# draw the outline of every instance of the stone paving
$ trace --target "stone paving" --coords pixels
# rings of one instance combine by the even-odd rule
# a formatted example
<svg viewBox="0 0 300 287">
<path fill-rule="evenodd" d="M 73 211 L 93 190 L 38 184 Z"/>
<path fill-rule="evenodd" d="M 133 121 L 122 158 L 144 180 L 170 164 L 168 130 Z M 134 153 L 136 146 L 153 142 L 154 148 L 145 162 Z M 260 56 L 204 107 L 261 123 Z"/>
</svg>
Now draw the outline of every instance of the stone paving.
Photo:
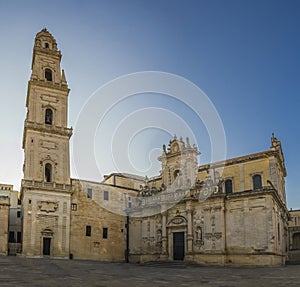
<svg viewBox="0 0 300 287">
<path fill-rule="evenodd" d="M 0 286 L 65 286 L 100 286 L 98 287 L 115 286 L 121 287 L 123 286 L 142 287 L 153 286 L 157 287 L 172 286 L 211 286 L 226 287 L 245 286 L 249 287 L 270 286 L 274 287 L 291 286 L 300 286 L 300 265 L 293 265 L 280 267 L 264 268 L 238 268 L 208 267 L 177 265 L 172 264 L 154 265 L 138 265 L 122 263 L 106 263 L 94 261 L 74 260 L 34 259 L 15 257 L 0 257 Z"/>
</svg>

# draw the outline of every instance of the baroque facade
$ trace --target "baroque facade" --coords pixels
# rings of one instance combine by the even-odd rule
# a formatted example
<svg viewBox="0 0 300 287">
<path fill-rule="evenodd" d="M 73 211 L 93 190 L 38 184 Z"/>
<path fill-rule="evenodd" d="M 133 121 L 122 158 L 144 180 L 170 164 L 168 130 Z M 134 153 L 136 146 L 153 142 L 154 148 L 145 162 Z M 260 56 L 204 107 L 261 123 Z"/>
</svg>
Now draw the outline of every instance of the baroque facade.
<svg viewBox="0 0 300 287">
<path fill-rule="evenodd" d="M 24 256 L 87 259 L 134 262 L 183 260 L 203 264 L 228 265 L 279 265 L 285 263 L 287 256 L 289 237 L 288 225 L 289 213 L 286 207 L 285 180 L 286 173 L 281 143 L 272 135 L 271 148 L 263 152 L 248 155 L 206 165 L 198 165 L 197 159 L 199 154 L 197 147 L 190 145 L 189 139 L 173 138 L 167 147 L 163 145 L 163 152 L 160 158 L 162 169 L 159 175 L 149 179 L 134 175 L 116 173 L 105 177 L 101 183 L 70 178 L 69 141 L 73 130 L 67 126 L 69 89 L 64 72 L 60 67 L 61 55 L 54 38 L 45 28 L 36 35 L 33 51 L 32 72 L 29 82 L 26 103 L 27 113 L 24 125 L 23 147 L 25 156 L 23 168 L 24 176 L 21 186 L 23 232 L 22 252 Z"/>
</svg>

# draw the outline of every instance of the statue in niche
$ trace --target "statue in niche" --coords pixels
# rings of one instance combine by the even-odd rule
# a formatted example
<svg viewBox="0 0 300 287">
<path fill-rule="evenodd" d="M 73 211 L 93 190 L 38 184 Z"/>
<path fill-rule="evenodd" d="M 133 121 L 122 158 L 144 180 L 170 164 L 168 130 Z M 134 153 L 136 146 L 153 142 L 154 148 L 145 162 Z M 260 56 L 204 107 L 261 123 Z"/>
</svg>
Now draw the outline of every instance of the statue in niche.
<svg viewBox="0 0 300 287">
<path fill-rule="evenodd" d="M 157 246 L 161 247 L 162 245 L 162 231 L 159 229 L 158 228 L 156 235 L 156 242 Z"/>
<path fill-rule="evenodd" d="M 200 226 L 198 226 L 196 230 L 196 240 L 198 241 L 202 241 L 202 230 Z"/>
<path fill-rule="evenodd" d="M 202 245 L 204 244 L 203 239 L 203 234 L 202 229 L 199 225 L 196 229 L 195 233 L 196 243 L 198 245 Z"/>
</svg>

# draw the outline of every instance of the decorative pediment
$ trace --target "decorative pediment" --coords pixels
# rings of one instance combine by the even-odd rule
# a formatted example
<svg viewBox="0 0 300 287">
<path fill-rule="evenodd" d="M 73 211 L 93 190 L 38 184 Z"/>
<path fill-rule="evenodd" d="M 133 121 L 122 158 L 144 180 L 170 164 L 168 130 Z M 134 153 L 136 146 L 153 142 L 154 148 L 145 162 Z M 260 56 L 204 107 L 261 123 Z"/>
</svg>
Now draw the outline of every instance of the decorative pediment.
<svg viewBox="0 0 300 287">
<path fill-rule="evenodd" d="M 173 226 L 186 225 L 187 221 L 185 217 L 181 216 L 175 216 L 174 218 L 169 221 L 168 226 Z"/>
<path fill-rule="evenodd" d="M 51 229 L 47 228 L 45 229 L 41 232 L 42 234 L 42 236 L 47 237 L 52 237 L 53 235 L 53 231 Z"/>
</svg>

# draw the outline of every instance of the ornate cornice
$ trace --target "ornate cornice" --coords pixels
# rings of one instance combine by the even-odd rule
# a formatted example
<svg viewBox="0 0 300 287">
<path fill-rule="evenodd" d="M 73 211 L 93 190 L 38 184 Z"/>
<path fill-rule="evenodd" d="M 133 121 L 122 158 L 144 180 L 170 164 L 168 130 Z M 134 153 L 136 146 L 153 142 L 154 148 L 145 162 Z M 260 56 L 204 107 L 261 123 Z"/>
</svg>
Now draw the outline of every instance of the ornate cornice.
<svg viewBox="0 0 300 287">
<path fill-rule="evenodd" d="M 42 132 L 54 135 L 58 135 L 70 138 L 71 137 L 73 133 L 73 129 L 71 128 L 54 126 L 40 123 L 32 122 L 25 120 L 24 126 L 23 143 L 23 149 L 25 146 L 25 142 L 27 130 Z"/>
<path fill-rule="evenodd" d="M 72 188 L 71 184 L 64 184 L 52 182 L 46 182 L 42 181 L 30 180 L 23 179 L 21 184 L 21 188 L 24 189 L 24 188 L 29 189 L 36 189 L 48 191 L 68 193 L 72 193 Z"/>
<path fill-rule="evenodd" d="M 66 94 L 67 96 L 70 90 L 67 86 L 61 83 L 49 82 L 50 81 L 41 80 L 31 77 L 31 78 L 28 83 L 28 91 L 31 85 L 34 85 L 39 87 L 55 89 L 61 91 L 66 92 L 67 90 L 67 94 Z"/>
<path fill-rule="evenodd" d="M 67 136 L 69 138 L 72 136 L 73 130 L 72 128 L 62 127 L 56 126 L 33 122 L 31 122 L 27 120 L 25 120 L 24 128 L 26 129 L 35 130 L 41 132 L 46 132 L 51 134 L 55 134 L 63 136 Z"/>
</svg>

